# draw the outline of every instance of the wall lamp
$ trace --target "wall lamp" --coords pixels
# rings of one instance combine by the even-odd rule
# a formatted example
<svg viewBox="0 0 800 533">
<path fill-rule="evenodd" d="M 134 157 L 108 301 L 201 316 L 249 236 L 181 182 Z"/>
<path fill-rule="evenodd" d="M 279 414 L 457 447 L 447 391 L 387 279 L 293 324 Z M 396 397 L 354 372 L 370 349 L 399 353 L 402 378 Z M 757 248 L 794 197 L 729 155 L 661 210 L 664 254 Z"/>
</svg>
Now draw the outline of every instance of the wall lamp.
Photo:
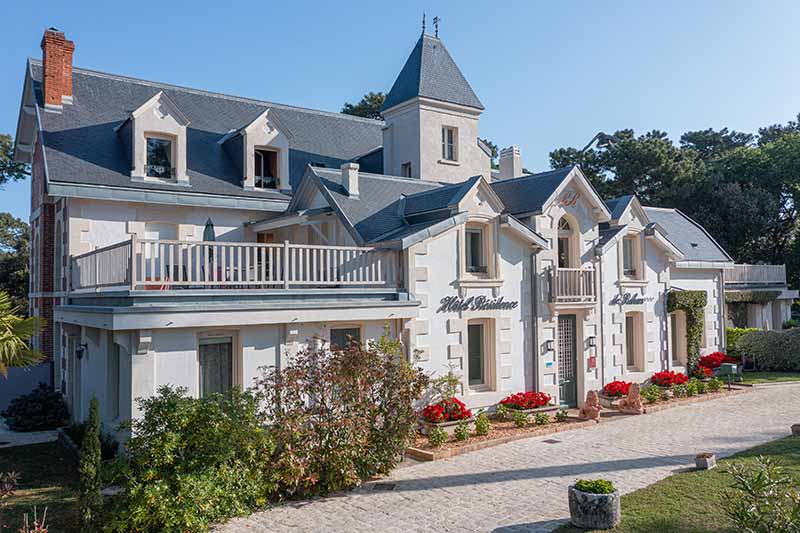
<svg viewBox="0 0 800 533">
<path fill-rule="evenodd" d="M 82 359 L 88 349 L 88 345 L 86 344 L 79 344 L 75 349 L 75 354 L 77 359 L 80 360 Z"/>
<path fill-rule="evenodd" d="M 591 336 L 587 338 L 588 344 L 588 346 L 591 348 L 595 348 L 596 346 L 596 338 L 595 336 Z"/>
<path fill-rule="evenodd" d="M 545 343 L 545 349 L 547 352 L 554 351 L 554 341 L 552 340 L 546 340 Z"/>
</svg>

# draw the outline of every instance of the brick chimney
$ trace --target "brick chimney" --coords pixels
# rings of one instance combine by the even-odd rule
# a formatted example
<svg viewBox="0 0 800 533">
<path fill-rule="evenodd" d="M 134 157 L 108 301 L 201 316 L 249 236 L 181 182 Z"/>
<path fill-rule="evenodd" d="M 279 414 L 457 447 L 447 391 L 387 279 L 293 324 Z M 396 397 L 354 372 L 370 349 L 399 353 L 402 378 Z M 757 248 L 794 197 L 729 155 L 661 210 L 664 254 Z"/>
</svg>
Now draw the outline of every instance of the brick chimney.
<svg viewBox="0 0 800 533">
<path fill-rule="evenodd" d="M 502 149 L 499 158 L 499 177 L 502 179 L 517 177 L 523 174 L 521 155 L 519 147 L 512 145 L 512 146 Z"/>
<path fill-rule="evenodd" d="M 350 197 L 359 197 L 359 165 L 355 163 L 345 163 L 341 165 L 342 184 Z"/>
<path fill-rule="evenodd" d="M 43 91 L 45 107 L 56 110 L 61 109 L 63 103 L 72 103 L 72 62 L 75 46 L 73 42 L 66 39 L 64 33 L 54 28 L 49 28 L 44 34 L 41 43 L 43 54 Z"/>
</svg>

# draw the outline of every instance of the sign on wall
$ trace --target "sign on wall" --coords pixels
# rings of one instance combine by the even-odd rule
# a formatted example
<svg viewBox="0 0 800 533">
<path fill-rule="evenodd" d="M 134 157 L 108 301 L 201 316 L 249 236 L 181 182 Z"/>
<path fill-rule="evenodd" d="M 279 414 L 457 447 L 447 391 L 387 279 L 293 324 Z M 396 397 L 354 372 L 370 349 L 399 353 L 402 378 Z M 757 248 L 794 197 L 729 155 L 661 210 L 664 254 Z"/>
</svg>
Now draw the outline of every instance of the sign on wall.
<svg viewBox="0 0 800 533">
<path fill-rule="evenodd" d="M 643 304 L 646 302 L 651 302 L 655 300 L 655 298 L 651 296 L 642 296 L 626 292 L 622 295 L 618 294 L 613 297 L 609 303 L 612 305 L 638 305 Z"/>
<path fill-rule="evenodd" d="M 479 296 L 466 298 L 453 296 L 444 297 L 440 302 L 440 306 L 435 313 L 470 311 L 499 310 L 510 310 L 518 307 L 518 301 L 505 301 L 503 297 L 495 298 L 488 298 L 485 296 Z"/>
<path fill-rule="evenodd" d="M 580 193 L 573 191 L 566 191 L 561 194 L 558 202 L 560 206 L 565 207 L 570 207 L 576 205 L 580 197 Z"/>
</svg>

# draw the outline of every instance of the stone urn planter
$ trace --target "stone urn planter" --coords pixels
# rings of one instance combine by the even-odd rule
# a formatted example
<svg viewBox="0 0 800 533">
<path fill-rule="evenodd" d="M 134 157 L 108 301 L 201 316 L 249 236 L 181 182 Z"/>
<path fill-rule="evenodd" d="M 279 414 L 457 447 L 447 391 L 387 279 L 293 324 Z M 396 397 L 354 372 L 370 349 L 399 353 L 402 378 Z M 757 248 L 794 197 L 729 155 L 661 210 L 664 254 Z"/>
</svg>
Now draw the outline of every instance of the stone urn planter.
<svg viewBox="0 0 800 533">
<path fill-rule="evenodd" d="M 579 528 L 592 530 L 599 529 L 611 529 L 619 525 L 621 518 L 621 508 L 619 491 L 607 494 L 600 494 L 588 493 L 578 490 L 574 485 L 569 487 L 568 496 L 569 500 L 570 518 L 572 525 Z"/>
<path fill-rule="evenodd" d="M 715 454 L 711 453 L 701 453 L 696 456 L 695 459 L 696 468 L 700 470 L 708 470 L 716 466 L 716 458 Z"/>
<path fill-rule="evenodd" d="M 791 426 L 792 436 L 800 436 L 800 424 L 794 424 Z"/>
<path fill-rule="evenodd" d="M 474 430 L 475 424 L 475 416 L 464 420 L 439 423 L 432 423 L 419 417 L 418 422 L 420 426 L 420 430 L 423 435 L 428 435 L 434 427 L 441 427 L 449 436 L 452 436 L 458 424 L 464 421 L 467 422 L 471 434 Z"/>
<path fill-rule="evenodd" d="M 608 409 L 617 409 L 619 406 L 619 402 L 626 396 L 608 396 L 599 391 L 598 398 L 601 406 Z"/>
</svg>

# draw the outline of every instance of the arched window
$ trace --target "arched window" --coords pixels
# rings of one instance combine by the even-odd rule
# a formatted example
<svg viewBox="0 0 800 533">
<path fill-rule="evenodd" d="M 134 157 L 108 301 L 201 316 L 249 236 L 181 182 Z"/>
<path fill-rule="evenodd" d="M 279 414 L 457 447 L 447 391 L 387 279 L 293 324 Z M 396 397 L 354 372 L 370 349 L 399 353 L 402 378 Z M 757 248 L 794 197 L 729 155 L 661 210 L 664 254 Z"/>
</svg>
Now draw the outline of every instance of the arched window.
<svg viewBox="0 0 800 533">
<path fill-rule="evenodd" d="M 567 231 L 571 232 L 571 227 L 568 220 L 567 219 L 562 217 L 559 221 L 558 226 L 559 231 Z"/>
<path fill-rule="evenodd" d="M 557 225 L 558 231 L 557 243 L 558 263 L 558 268 L 573 268 L 579 266 L 579 260 L 577 257 L 577 246 L 578 238 L 573 228 L 577 228 L 577 224 L 571 223 L 566 216 L 560 218 Z"/>
</svg>

